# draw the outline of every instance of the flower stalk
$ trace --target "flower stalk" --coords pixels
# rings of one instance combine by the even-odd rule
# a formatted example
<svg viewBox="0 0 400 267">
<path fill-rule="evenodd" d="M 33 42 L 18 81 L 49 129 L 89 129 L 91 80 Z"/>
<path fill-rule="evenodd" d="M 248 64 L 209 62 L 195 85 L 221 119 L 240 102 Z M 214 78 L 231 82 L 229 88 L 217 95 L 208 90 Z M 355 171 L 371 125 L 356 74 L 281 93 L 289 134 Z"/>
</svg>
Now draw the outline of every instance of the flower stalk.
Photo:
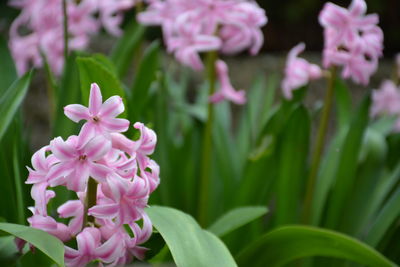
<svg viewBox="0 0 400 267">
<path fill-rule="evenodd" d="M 311 214 L 312 204 L 317 176 L 320 166 L 322 153 L 325 146 L 325 140 L 328 128 L 330 115 L 332 108 L 333 99 L 334 95 L 334 87 L 336 76 L 336 68 L 332 67 L 330 70 L 330 74 L 328 77 L 327 92 L 325 96 L 324 104 L 320 120 L 317 138 L 311 161 L 311 165 L 307 184 L 304 204 L 303 219 L 303 223 L 310 223 L 311 219 Z"/>
<path fill-rule="evenodd" d="M 68 50 L 69 52 L 68 43 L 68 22 L 67 5 L 67 1 L 65 0 L 62 1 L 63 17 L 63 27 L 64 45 L 64 62 L 66 63 L 68 59 Z"/>
<path fill-rule="evenodd" d="M 88 210 L 92 207 L 96 205 L 97 195 L 97 183 L 93 178 L 89 178 L 88 183 L 87 191 L 84 206 L 84 213 L 83 228 L 87 226 L 88 222 L 90 224 L 94 224 L 95 220 L 96 219 L 92 216 L 88 215 Z"/>
<path fill-rule="evenodd" d="M 209 102 L 208 105 L 208 116 L 203 135 L 202 158 L 201 162 L 200 185 L 200 192 L 198 209 L 199 213 L 198 215 L 198 219 L 201 225 L 204 226 L 207 224 L 208 216 L 209 197 L 211 167 L 212 147 L 212 131 L 214 116 L 214 112 L 213 103 Z M 208 95 L 211 96 L 215 93 L 216 87 L 215 88 L 216 78 L 216 71 L 215 64 L 217 60 L 218 56 L 218 51 L 212 51 L 207 54 L 207 77 L 209 84 L 209 90 Z"/>
</svg>

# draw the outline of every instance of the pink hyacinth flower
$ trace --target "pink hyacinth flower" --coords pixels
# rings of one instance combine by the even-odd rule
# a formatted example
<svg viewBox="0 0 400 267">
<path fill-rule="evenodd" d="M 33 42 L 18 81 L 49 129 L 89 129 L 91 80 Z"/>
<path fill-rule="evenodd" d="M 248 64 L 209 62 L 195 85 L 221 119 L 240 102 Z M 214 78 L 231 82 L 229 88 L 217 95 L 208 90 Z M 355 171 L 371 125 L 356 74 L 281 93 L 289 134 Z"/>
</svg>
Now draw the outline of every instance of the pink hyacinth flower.
<svg viewBox="0 0 400 267">
<path fill-rule="evenodd" d="M 368 84 L 370 76 L 376 71 L 378 64 L 378 58 L 382 56 L 383 44 L 383 32 L 377 25 L 379 21 L 379 17 L 375 14 L 365 15 L 367 8 L 366 4 L 364 0 L 353 0 L 348 9 L 343 8 L 331 3 L 326 3 L 319 17 L 320 24 L 324 27 L 325 47 L 323 53 L 323 63 L 325 67 L 336 66 L 344 66 L 342 74 L 342 78 L 352 78 L 354 82 L 365 85 Z"/>
<path fill-rule="evenodd" d="M 242 104 L 246 103 L 246 99 L 245 92 L 244 90 L 236 91 L 233 87 L 230 81 L 228 73 L 228 68 L 227 64 L 223 61 L 219 59 L 216 63 L 216 70 L 218 78 L 220 85 L 220 90 L 210 97 L 210 101 L 213 103 L 217 103 L 222 101 L 225 100 L 231 101 L 236 104 L 242 105 Z"/>
<path fill-rule="evenodd" d="M 395 84 L 392 81 L 388 80 L 383 82 L 379 90 L 374 90 L 372 96 L 373 103 L 372 104 L 371 115 L 376 116 L 380 114 L 396 115 L 400 115 L 400 88 L 397 88 Z"/>
<path fill-rule="evenodd" d="M 149 190 L 149 186 L 146 180 L 138 176 L 135 177 L 132 182 L 128 180 L 122 179 L 115 174 L 109 176 L 106 183 L 102 185 L 102 191 L 106 197 L 112 200 L 110 203 L 97 205 L 89 209 L 88 214 L 103 219 L 115 219 L 116 224 L 119 225 L 125 224 L 142 218 L 143 210 L 147 205 Z"/>
<path fill-rule="evenodd" d="M 214 36 L 210 35 L 204 34 L 200 31 L 200 27 L 188 24 L 184 21 L 178 24 L 178 29 L 179 35 L 174 36 L 169 38 L 167 45 L 169 51 L 174 52 L 176 57 L 181 63 L 190 67 L 198 71 L 203 70 L 204 66 L 199 55 L 200 52 L 212 51 L 220 49 L 221 43 L 220 39 Z"/>
<path fill-rule="evenodd" d="M 68 189 L 78 192 L 84 191 L 89 177 L 92 177 L 99 182 L 105 182 L 107 174 L 111 172 L 109 168 L 96 162 L 106 155 L 111 148 L 111 142 L 106 139 L 102 136 L 98 136 L 92 139 L 81 148 L 77 148 L 78 142 L 77 137 L 71 138 L 64 142 L 60 136 L 51 141 L 50 146 L 52 152 L 59 162 L 52 167 L 47 175 L 50 185 L 54 186 L 64 184 L 66 185 Z"/>
<path fill-rule="evenodd" d="M 122 34 L 122 30 L 119 27 L 123 19 L 122 12 L 127 10 L 131 8 L 136 4 L 137 0 L 99 0 L 98 3 L 98 7 L 100 19 L 105 29 L 111 34 L 115 36 L 119 36 Z"/>
<path fill-rule="evenodd" d="M 107 136 L 112 132 L 125 132 L 129 126 L 129 121 L 125 119 L 115 118 L 124 111 L 124 105 L 120 96 L 112 96 L 103 103 L 100 88 L 95 82 L 91 86 L 89 102 L 89 108 L 85 107 L 79 104 L 74 104 L 64 107 L 64 114 L 73 121 L 78 123 L 81 119 L 87 121 L 81 129 L 78 147 L 82 146 L 88 142 L 93 137 L 97 134 L 102 134 Z"/>
<path fill-rule="evenodd" d="M 285 77 L 282 83 L 282 88 L 285 98 L 290 99 L 292 98 L 292 91 L 301 87 L 307 84 L 311 80 L 318 79 L 322 76 L 322 72 L 319 66 L 314 64 L 311 64 L 306 60 L 298 57 L 299 54 L 304 51 L 305 47 L 305 43 L 300 43 L 292 49 L 289 53 L 288 58 L 286 64 L 285 73 Z"/>
</svg>

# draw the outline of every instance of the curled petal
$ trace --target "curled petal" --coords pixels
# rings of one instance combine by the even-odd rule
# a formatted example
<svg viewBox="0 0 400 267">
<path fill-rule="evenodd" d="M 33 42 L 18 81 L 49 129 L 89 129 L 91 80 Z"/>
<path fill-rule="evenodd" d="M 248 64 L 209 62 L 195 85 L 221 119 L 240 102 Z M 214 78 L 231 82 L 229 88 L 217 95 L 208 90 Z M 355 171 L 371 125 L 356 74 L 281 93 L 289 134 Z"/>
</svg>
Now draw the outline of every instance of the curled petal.
<svg viewBox="0 0 400 267">
<path fill-rule="evenodd" d="M 116 217 L 118 213 L 119 209 L 119 205 L 117 204 L 106 204 L 102 205 L 97 205 L 92 207 L 88 210 L 88 214 L 95 217 L 99 218 L 108 219 L 112 219 Z"/>
<path fill-rule="evenodd" d="M 75 122 L 79 122 L 81 120 L 90 120 L 91 116 L 90 118 L 89 110 L 85 107 L 79 104 L 72 104 L 64 107 L 64 111 L 65 115 L 73 121 Z"/>
<path fill-rule="evenodd" d="M 74 148 L 69 144 L 68 143 L 63 141 L 62 137 L 57 137 L 50 142 L 50 148 L 55 157 L 61 160 L 68 160 L 72 159 L 76 157 L 76 152 Z"/>
<path fill-rule="evenodd" d="M 102 158 L 110 151 L 111 147 L 111 142 L 102 136 L 97 136 L 88 142 L 83 149 L 85 154 L 90 160 L 94 161 L 99 160 Z"/>
</svg>

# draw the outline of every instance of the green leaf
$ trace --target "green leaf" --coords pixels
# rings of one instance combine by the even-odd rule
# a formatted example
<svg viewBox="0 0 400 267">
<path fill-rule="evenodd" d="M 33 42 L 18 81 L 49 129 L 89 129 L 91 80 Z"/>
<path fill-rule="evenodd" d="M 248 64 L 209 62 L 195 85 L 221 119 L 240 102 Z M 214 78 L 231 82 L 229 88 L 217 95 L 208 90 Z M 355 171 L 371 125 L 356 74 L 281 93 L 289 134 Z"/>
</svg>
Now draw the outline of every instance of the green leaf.
<svg viewBox="0 0 400 267">
<path fill-rule="evenodd" d="M 3 95 L 0 96 L 0 140 L 1 140 L 5 132 L 10 124 L 22 102 L 28 90 L 32 74 L 32 72 L 29 72 L 16 81 L 5 91 Z"/>
<path fill-rule="evenodd" d="M 73 52 L 69 57 L 65 67 L 60 86 L 56 103 L 55 118 L 53 125 L 53 136 L 60 136 L 65 139 L 71 135 L 77 134 L 78 129 L 78 125 L 67 117 L 65 116 L 64 111 L 64 107 L 70 104 L 75 104 L 81 102 L 81 94 L 79 76 L 78 70 L 76 62 L 76 56 Z"/>
<path fill-rule="evenodd" d="M 339 128 L 345 127 L 346 126 L 350 123 L 352 111 L 352 105 L 351 96 L 349 90 L 345 84 L 341 79 L 337 78 L 334 82 L 335 82 L 334 86 L 335 90 L 336 101 L 337 111 L 337 115 Z"/>
<path fill-rule="evenodd" d="M 219 237 L 221 237 L 254 220 L 266 214 L 269 210 L 265 207 L 260 206 L 258 207 L 242 207 L 234 209 L 221 216 L 221 217 L 207 229 Z"/>
<path fill-rule="evenodd" d="M 277 181 L 277 190 L 276 225 L 298 222 L 298 211 L 300 210 L 299 203 L 301 203 L 301 193 L 303 189 L 306 175 L 307 157 L 309 149 L 309 145 L 311 124 L 309 115 L 305 107 L 299 105 L 291 114 L 282 132 L 283 132 L 280 143 L 279 152 L 279 175 Z"/>
<path fill-rule="evenodd" d="M 242 251 L 236 258 L 237 261 L 240 266 L 247 266 L 250 262 L 252 267 L 261 266 L 283 266 L 297 259 L 315 256 L 321 256 L 338 258 L 346 260 L 350 260 L 360 264 L 373 267 L 378 266 L 384 267 L 387 266 L 396 266 L 377 251 L 365 244 L 353 238 L 340 233 L 328 230 L 306 226 L 284 226 L 265 234 Z"/>
<path fill-rule="evenodd" d="M 64 245 L 60 240 L 53 236 L 41 230 L 26 226 L 16 224 L 4 223 L 0 223 L 0 231 L 2 231 L 26 241 L 34 246 L 45 254 L 56 263 L 60 266 L 64 266 Z"/>
<path fill-rule="evenodd" d="M 0 37 L 0 56 L 1 60 L 0 69 L 0 96 L 2 96 L 5 92 L 17 78 L 17 73 L 15 67 L 14 62 L 9 51 L 7 41 L 2 37 Z"/>
<path fill-rule="evenodd" d="M 159 67 L 159 44 L 156 40 L 146 49 L 145 53 L 136 73 L 132 88 L 132 90 L 129 95 L 128 103 L 130 108 L 129 111 L 129 118 L 131 121 L 135 121 L 139 119 L 146 105 L 150 98 L 150 94 L 149 92 L 152 82 L 156 80 L 156 73 Z"/>
<path fill-rule="evenodd" d="M 366 239 L 367 243 L 375 247 L 382 239 L 384 235 L 395 221 L 400 215 L 400 186 L 392 195 L 384 206 L 378 214 L 371 227 L 369 230 L 369 233 Z"/>
<path fill-rule="evenodd" d="M 91 85 L 93 83 L 97 83 L 101 90 L 104 101 L 105 100 L 112 96 L 117 95 L 121 96 L 125 103 L 125 92 L 120 82 L 116 76 L 109 70 L 109 66 L 106 66 L 98 60 L 94 58 L 86 57 L 78 57 L 77 60 L 81 85 L 82 101 L 86 106 L 88 104 Z M 124 108 L 127 108 L 126 104 Z M 124 117 L 123 115 L 120 116 Z"/>
<path fill-rule="evenodd" d="M 120 38 L 114 47 L 111 54 L 111 59 L 114 63 L 116 67 L 118 75 L 120 78 L 124 76 L 128 70 L 131 63 L 132 63 L 135 52 L 140 46 L 142 40 L 145 32 L 145 27 L 138 23 L 133 19 L 124 31 L 124 35 Z"/>
<path fill-rule="evenodd" d="M 362 102 L 358 110 L 354 115 L 352 123 L 347 134 L 346 139 L 340 154 L 340 161 L 336 173 L 335 184 L 332 191 L 332 196 L 329 202 L 329 206 L 326 224 L 328 228 L 337 228 L 340 222 L 340 216 L 346 204 L 346 201 L 350 201 L 351 192 L 353 189 L 359 156 L 362 142 L 369 118 L 369 108 L 371 101 L 370 97 L 368 95 Z"/>
<path fill-rule="evenodd" d="M 163 237 L 167 244 L 171 252 L 175 262 L 178 267 L 184 267 L 188 266 L 199 267 L 212 267 L 237 266 L 229 251 L 221 240 L 217 238 L 214 234 L 202 229 L 192 217 L 180 211 L 171 208 L 155 206 L 145 209 L 153 224 Z"/>
</svg>

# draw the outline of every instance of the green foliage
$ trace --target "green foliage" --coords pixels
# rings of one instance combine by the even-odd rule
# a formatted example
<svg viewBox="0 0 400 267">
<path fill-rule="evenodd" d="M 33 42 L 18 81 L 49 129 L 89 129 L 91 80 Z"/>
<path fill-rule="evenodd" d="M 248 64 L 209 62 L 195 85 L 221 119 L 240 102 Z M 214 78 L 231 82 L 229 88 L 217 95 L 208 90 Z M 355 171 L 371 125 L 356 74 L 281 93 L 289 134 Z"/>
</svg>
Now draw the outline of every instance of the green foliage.
<svg viewBox="0 0 400 267">
<path fill-rule="evenodd" d="M 175 209 L 163 207 L 153 206 L 146 210 L 155 227 L 163 237 L 167 244 L 170 250 L 175 262 L 178 267 L 191 266 L 208 266 L 212 267 L 233 266 L 237 266 L 229 251 L 225 246 L 223 242 L 217 238 L 214 234 L 202 229 L 192 217 Z"/>
<path fill-rule="evenodd" d="M 62 242 L 53 236 L 41 230 L 21 225 L 5 223 L 0 223 L 0 231 L 14 236 L 24 240 L 31 244 L 48 256 L 51 259 L 59 266 L 64 266 L 64 246 Z"/>
<path fill-rule="evenodd" d="M 283 226 L 268 233 L 262 236 L 251 244 L 236 257 L 238 264 L 241 266 L 251 263 L 251 266 L 283 266 L 297 259 L 315 256 L 320 256 L 333 257 L 353 261 L 363 265 L 372 267 L 377 266 L 397 266 L 388 260 L 377 251 L 355 239 L 337 232 L 306 226 Z"/>
</svg>

